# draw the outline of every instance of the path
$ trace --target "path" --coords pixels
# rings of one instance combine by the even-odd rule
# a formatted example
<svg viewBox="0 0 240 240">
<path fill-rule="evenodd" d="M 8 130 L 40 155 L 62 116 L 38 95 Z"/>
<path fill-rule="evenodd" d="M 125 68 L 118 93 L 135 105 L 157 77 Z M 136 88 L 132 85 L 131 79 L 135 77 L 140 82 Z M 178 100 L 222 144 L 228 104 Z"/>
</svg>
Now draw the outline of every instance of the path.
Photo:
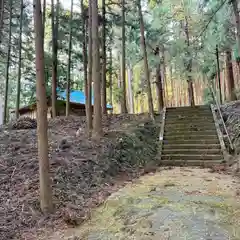
<svg viewBox="0 0 240 240">
<path fill-rule="evenodd" d="M 214 173 L 210 173 L 208 169 L 175 168 L 170 170 L 162 170 L 154 174 L 145 175 L 134 183 L 128 185 L 111 196 L 100 208 L 93 212 L 91 220 L 78 228 L 67 230 L 61 237 L 60 233 L 55 235 L 53 239 L 112 240 L 130 239 L 145 240 L 202 240 L 217 240 L 240 239 L 240 197 L 235 195 L 239 185 L 238 181 L 229 175 Z M 74 235 L 79 237 L 72 238 Z"/>
</svg>

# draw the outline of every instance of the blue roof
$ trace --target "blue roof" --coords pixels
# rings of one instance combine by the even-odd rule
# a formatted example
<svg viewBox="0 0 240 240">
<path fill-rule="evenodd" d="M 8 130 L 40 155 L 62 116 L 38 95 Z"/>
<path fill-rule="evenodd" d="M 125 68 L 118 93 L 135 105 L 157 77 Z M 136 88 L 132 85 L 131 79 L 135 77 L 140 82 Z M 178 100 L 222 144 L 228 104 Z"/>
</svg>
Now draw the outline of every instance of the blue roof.
<svg viewBox="0 0 240 240">
<path fill-rule="evenodd" d="M 70 102 L 75 103 L 85 104 L 86 102 L 86 98 L 84 92 L 79 90 L 71 90 L 70 93 Z M 60 91 L 58 88 L 57 91 L 58 99 L 66 100 L 66 90 L 64 91 Z M 108 104 L 107 103 L 107 108 L 112 108 L 112 106 Z M 94 98 L 92 95 L 92 106 L 94 103 Z"/>
</svg>

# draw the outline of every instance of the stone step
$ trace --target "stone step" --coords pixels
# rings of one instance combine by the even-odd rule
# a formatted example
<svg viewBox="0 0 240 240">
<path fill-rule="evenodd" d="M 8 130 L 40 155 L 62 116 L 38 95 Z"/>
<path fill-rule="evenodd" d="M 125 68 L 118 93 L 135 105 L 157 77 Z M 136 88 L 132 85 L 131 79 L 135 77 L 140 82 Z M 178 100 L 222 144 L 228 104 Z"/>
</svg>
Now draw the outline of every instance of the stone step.
<svg viewBox="0 0 240 240">
<path fill-rule="evenodd" d="M 215 165 L 223 163 L 221 162 L 223 161 L 214 160 L 210 161 L 212 160 L 199 161 L 201 160 L 189 160 L 185 161 L 179 160 L 172 161 L 174 160 L 161 160 L 160 163 L 160 165 L 165 166 L 199 166 L 207 168 L 213 167 Z"/>
<path fill-rule="evenodd" d="M 196 114 L 212 114 L 212 113 L 211 109 L 200 109 L 194 110 L 196 109 L 190 110 L 173 110 L 175 111 L 167 109 L 166 112 L 168 114 L 174 115 L 175 114 L 183 115 Z"/>
<path fill-rule="evenodd" d="M 213 115 L 211 114 L 205 115 L 207 114 L 199 114 L 183 115 L 179 115 L 181 114 L 175 115 L 171 114 L 167 114 L 165 119 L 170 120 L 174 119 L 178 120 L 189 119 L 213 119 Z"/>
<path fill-rule="evenodd" d="M 207 123 L 214 123 L 214 119 L 211 117 L 207 118 L 203 118 L 199 117 L 197 118 L 180 118 L 182 119 L 174 118 L 165 118 L 165 123 L 175 124 L 188 123 L 195 123 L 197 124 L 209 122 Z"/>
<path fill-rule="evenodd" d="M 209 135 L 216 135 L 216 131 L 215 129 L 205 130 L 204 131 L 200 130 L 194 131 L 195 130 L 190 130 L 182 129 L 178 130 L 170 129 L 166 129 L 164 133 L 164 137 L 167 136 L 173 136 L 171 135 L 179 136 L 183 136 L 200 135 L 204 134 Z"/>
<path fill-rule="evenodd" d="M 203 131 L 208 130 L 213 130 L 213 128 L 216 132 L 216 129 L 215 124 L 212 123 L 208 124 L 210 123 L 205 123 L 204 125 L 204 123 L 196 125 L 197 124 L 192 124 L 188 123 L 184 124 L 171 124 L 165 123 L 165 129 L 168 131 L 173 131 L 171 130 L 178 131 L 182 131 L 199 130 Z"/>
<path fill-rule="evenodd" d="M 163 149 L 162 151 L 162 155 L 186 155 L 206 155 L 208 154 L 213 155 L 217 154 L 215 155 L 221 154 L 221 150 L 219 149 L 204 149 L 190 148 L 186 148 L 184 149 Z"/>
<path fill-rule="evenodd" d="M 196 144 L 204 144 L 202 145 L 209 144 L 219 144 L 219 140 L 218 138 L 214 139 L 200 139 L 200 138 L 196 140 L 195 139 L 193 140 L 178 139 L 180 138 L 176 139 L 172 139 L 166 140 L 164 138 L 163 143 L 165 145 L 167 145 L 171 146 L 181 144 L 187 145 Z"/>
<path fill-rule="evenodd" d="M 189 144 L 163 144 L 162 148 L 163 150 L 172 149 L 199 149 L 200 150 L 205 149 L 203 150 L 210 149 L 216 149 L 220 150 L 221 148 L 220 144 L 219 143 L 217 144 L 203 144 L 199 143 L 199 141 L 195 144 L 191 144 L 192 142 L 191 140 Z"/>
<path fill-rule="evenodd" d="M 218 138 L 217 133 L 210 135 L 204 134 L 204 132 L 201 133 L 203 134 L 195 135 L 173 135 L 163 136 L 164 140 L 191 140 L 191 141 L 194 140 L 213 140 L 217 139 L 218 141 Z"/>
<path fill-rule="evenodd" d="M 196 155 L 192 154 L 173 154 L 169 155 L 165 154 L 162 154 L 161 157 L 162 160 L 181 160 L 185 161 L 190 160 L 216 160 L 221 161 L 223 160 L 223 156 L 220 154 L 201 154 Z"/>
<path fill-rule="evenodd" d="M 199 106 L 201 105 L 193 107 L 188 106 L 178 107 L 170 107 L 166 108 L 166 111 L 171 111 L 175 112 L 177 111 L 181 112 L 186 111 L 192 111 L 196 110 L 197 111 L 201 111 L 206 110 L 211 111 L 211 110 L 210 106 L 203 105 Z"/>
<path fill-rule="evenodd" d="M 212 118 L 205 119 L 197 118 L 181 119 L 173 119 L 175 118 L 170 119 L 166 118 L 165 121 L 165 123 L 172 124 L 193 124 L 198 125 L 206 123 L 214 123 L 214 119 Z"/>
<path fill-rule="evenodd" d="M 166 112 L 171 113 L 188 113 L 186 114 L 193 112 L 200 112 L 198 113 L 207 112 L 211 112 L 213 111 L 209 108 L 201 108 L 203 109 L 199 108 L 178 108 L 176 109 L 172 108 L 168 108 L 167 107 Z"/>
</svg>

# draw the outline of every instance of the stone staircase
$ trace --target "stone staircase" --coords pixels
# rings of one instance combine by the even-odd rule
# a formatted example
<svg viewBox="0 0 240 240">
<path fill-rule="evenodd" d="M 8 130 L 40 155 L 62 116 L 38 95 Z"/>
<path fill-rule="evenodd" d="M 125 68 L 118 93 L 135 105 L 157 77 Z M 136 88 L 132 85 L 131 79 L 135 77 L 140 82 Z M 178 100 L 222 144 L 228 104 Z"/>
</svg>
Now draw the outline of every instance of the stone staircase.
<svg viewBox="0 0 240 240">
<path fill-rule="evenodd" d="M 168 108 L 166 109 L 164 129 L 161 156 L 161 165 L 188 166 L 195 166 L 210 167 L 216 164 L 223 162 L 223 156 L 212 112 L 210 106 L 198 106 L 194 107 L 188 107 Z"/>
</svg>

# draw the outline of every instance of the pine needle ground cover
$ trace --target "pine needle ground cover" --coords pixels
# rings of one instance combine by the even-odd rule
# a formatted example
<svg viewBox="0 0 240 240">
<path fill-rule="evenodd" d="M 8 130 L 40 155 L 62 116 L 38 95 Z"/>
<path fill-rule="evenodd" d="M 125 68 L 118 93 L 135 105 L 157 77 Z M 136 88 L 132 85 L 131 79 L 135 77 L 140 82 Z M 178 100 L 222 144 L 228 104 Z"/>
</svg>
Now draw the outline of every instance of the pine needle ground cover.
<svg viewBox="0 0 240 240">
<path fill-rule="evenodd" d="M 90 210 L 103 202 L 109 195 L 126 182 L 141 175 L 146 168 L 157 166 L 156 156 L 158 147 L 157 140 L 159 132 L 159 125 L 151 122 L 146 115 L 116 115 L 104 119 L 104 130 L 105 134 L 100 143 L 89 140 L 85 134 L 85 119 L 81 117 L 57 118 L 49 121 L 49 152 L 55 211 L 53 215 L 45 217 L 41 213 L 39 203 L 39 194 L 38 189 L 39 185 L 36 130 L 36 125 L 32 122 L 24 124 L 22 120 L 1 128 L 0 133 L 0 208 L 1 215 L 0 226 L 0 239 L 35 239 L 36 233 L 41 235 L 41 231 L 55 229 L 60 226 L 74 226 L 80 224 L 89 217 Z M 79 128 L 79 136 L 75 134 Z"/>
</svg>

